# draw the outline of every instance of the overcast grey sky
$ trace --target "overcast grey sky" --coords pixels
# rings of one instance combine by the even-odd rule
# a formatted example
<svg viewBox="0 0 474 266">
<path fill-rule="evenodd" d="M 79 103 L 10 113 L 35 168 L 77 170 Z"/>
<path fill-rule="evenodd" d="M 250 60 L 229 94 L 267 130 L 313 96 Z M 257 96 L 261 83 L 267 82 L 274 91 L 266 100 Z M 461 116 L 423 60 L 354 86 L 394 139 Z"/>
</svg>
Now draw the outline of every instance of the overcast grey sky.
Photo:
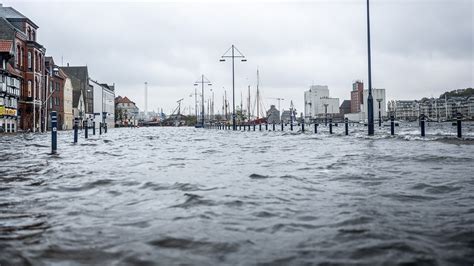
<svg viewBox="0 0 474 266">
<path fill-rule="evenodd" d="M 139 2 L 41 1 L 4 0 L 3 5 L 14 7 L 39 25 L 38 39 L 47 49 L 47 54 L 54 56 L 56 63 L 61 64 L 61 57 L 72 65 L 88 65 L 91 77 L 102 82 L 116 83 L 116 95 L 129 96 L 142 110 L 144 103 L 144 81 L 149 83 L 149 110 L 163 108 L 166 113 L 175 107 L 177 99 L 185 98 L 185 106 L 194 106 L 194 98 L 189 97 L 194 91 L 193 83 L 204 73 L 212 82 L 216 100 L 216 109 L 220 109 L 224 88 L 231 94 L 231 64 L 219 62 L 220 56 L 234 43 L 249 61 L 236 63 L 236 95 L 239 105 L 241 89 L 246 96 L 248 84 L 255 88 L 257 66 L 260 70 L 260 87 L 265 98 L 278 97 L 285 98 L 281 106 L 287 109 L 292 98 L 299 112 L 303 111 L 303 93 L 311 84 L 328 85 L 332 96 L 349 100 L 352 81 L 358 79 L 367 80 L 366 0 L 273 2 L 269 1 L 206 1 L 202 2 L 182 1 L 173 3 L 146 1 Z M 473 62 L 474 8 L 472 0 L 372 0 L 371 7 L 372 61 L 373 65 L 372 78 L 373 87 L 386 89 L 388 99 L 418 99 L 425 96 L 438 96 L 447 89 L 472 88 L 474 72 Z M 266 105 L 277 104 L 275 100 L 265 99 Z"/>
</svg>

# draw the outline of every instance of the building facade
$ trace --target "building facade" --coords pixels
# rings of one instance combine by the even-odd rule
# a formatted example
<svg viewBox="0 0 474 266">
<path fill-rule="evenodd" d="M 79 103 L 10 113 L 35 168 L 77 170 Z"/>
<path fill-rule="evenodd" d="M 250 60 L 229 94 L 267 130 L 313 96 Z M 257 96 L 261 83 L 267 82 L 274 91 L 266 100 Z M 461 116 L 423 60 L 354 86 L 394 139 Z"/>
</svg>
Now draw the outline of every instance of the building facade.
<svg viewBox="0 0 474 266">
<path fill-rule="evenodd" d="M 18 106 L 18 102 L 20 95 L 20 83 L 21 77 L 17 71 L 8 71 L 13 69 L 9 62 L 10 59 L 14 56 L 13 47 L 13 42 L 8 40 L 0 40 L 0 59 L 1 63 L 0 68 L 0 132 L 12 133 L 17 131 L 18 119 L 17 113 Z"/>
<path fill-rule="evenodd" d="M 121 126 L 136 125 L 139 118 L 139 109 L 134 102 L 129 99 L 128 97 L 123 97 L 119 96 L 115 98 L 115 123 L 117 126 Z"/>
<path fill-rule="evenodd" d="M 49 121 L 49 114 L 53 111 L 56 111 L 57 115 L 57 129 L 63 129 L 65 121 L 64 104 L 64 88 L 66 77 L 65 73 L 55 64 L 52 57 L 45 57 L 45 63 L 46 81 L 48 85 L 45 96 L 46 107 L 45 116 L 46 121 Z M 47 125 L 48 129 L 52 128 L 50 122 L 48 122 Z"/>
<path fill-rule="evenodd" d="M 339 114 L 339 98 L 333 98 L 329 96 L 329 91 L 328 86 L 324 85 L 325 86 L 317 85 L 312 85 L 309 90 L 304 93 L 305 111 L 305 119 L 310 120 L 308 119 L 319 118 L 324 117 L 328 115 Z"/>
<path fill-rule="evenodd" d="M 384 120 L 387 116 L 387 106 L 385 89 L 380 89 L 372 88 L 373 103 L 373 107 L 374 121 L 378 121 L 380 114 L 380 119 Z M 368 121 L 368 108 L 365 100 L 364 101 L 360 108 L 362 112 L 345 114 L 344 117 L 349 119 L 351 121 L 364 121 L 364 122 Z M 368 95 L 368 90 L 364 90 L 362 98 L 367 99 Z"/>
<path fill-rule="evenodd" d="M 18 104 L 19 128 L 23 130 L 29 130 L 36 131 L 45 129 L 46 123 L 42 114 L 44 111 L 45 89 L 46 85 L 45 81 L 44 62 L 45 49 L 37 40 L 37 34 L 38 26 L 25 16 L 11 7 L 4 7 L 0 3 L 0 39 L 14 42 L 13 43 L 14 56 L 11 60 L 12 72 L 19 72 L 21 77 L 20 84 L 20 97 Z"/>
<path fill-rule="evenodd" d="M 351 102 L 350 113 L 356 113 L 361 112 L 361 105 L 364 104 L 364 100 L 363 96 L 364 86 L 363 82 L 359 80 L 357 80 L 352 84 L 351 99 L 350 104 Z"/>
<path fill-rule="evenodd" d="M 274 123 L 278 124 L 279 122 L 280 124 L 280 111 L 277 109 L 276 109 L 275 105 L 271 105 L 269 110 L 267 112 L 267 123 L 273 124 Z"/>
<path fill-rule="evenodd" d="M 70 78 L 66 76 L 64 83 L 63 92 L 63 100 L 62 105 L 63 103 L 64 117 L 63 130 L 68 130 L 73 129 L 74 114 L 73 109 L 73 89 L 72 82 Z"/>
<path fill-rule="evenodd" d="M 93 90 L 94 98 L 93 97 L 94 109 L 94 113 L 92 117 L 88 117 L 94 119 L 91 121 L 96 121 L 96 128 L 100 128 L 100 123 L 106 124 L 109 129 L 115 126 L 115 90 L 114 85 L 110 85 L 98 82 L 91 79 L 89 81 L 90 86 Z"/>
<path fill-rule="evenodd" d="M 94 91 L 92 86 L 89 82 L 90 80 L 87 66 L 71 66 L 70 67 L 68 63 L 66 67 L 60 67 L 64 72 L 71 80 L 73 87 L 73 108 L 78 108 L 79 96 L 82 94 L 84 106 L 83 112 L 79 114 L 81 121 L 87 118 L 94 116 Z"/>
<path fill-rule="evenodd" d="M 339 112 L 342 117 L 346 114 L 351 113 L 352 108 L 351 101 L 352 100 L 344 100 L 339 108 Z"/>
<path fill-rule="evenodd" d="M 474 119 L 474 96 L 468 96 L 466 97 L 434 98 L 424 98 L 420 100 L 398 100 L 389 102 L 388 106 L 390 114 L 393 114 L 395 118 L 401 120 L 414 121 L 419 119 L 420 115 L 424 115 L 427 120 L 434 121 L 448 121 L 456 118 L 458 113 L 462 115 L 463 118 L 470 120 Z"/>
</svg>

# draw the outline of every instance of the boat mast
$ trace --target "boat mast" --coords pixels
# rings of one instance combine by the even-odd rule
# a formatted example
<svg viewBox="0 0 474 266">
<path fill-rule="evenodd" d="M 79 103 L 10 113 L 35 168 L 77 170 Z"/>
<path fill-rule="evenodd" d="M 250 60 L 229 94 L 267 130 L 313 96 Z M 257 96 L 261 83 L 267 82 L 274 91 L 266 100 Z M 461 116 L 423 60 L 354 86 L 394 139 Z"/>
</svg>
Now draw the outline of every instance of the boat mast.
<svg viewBox="0 0 474 266">
<path fill-rule="evenodd" d="M 250 86 L 249 84 L 248 87 L 248 96 L 247 103 L 248 117 L 248 121 L 252 120 L 251 119 L 251 106 L 250 108 L 251 102 Z"/>
<path fill-rule="evenodd" d="M 257 121 L 259 118 L 259 103 L 260 105 L 259 100 L 260 97 L 259 92 L 259 71 L 257 67 L 257 94 L 256 98 L 257 112 Z"/>
</svg>

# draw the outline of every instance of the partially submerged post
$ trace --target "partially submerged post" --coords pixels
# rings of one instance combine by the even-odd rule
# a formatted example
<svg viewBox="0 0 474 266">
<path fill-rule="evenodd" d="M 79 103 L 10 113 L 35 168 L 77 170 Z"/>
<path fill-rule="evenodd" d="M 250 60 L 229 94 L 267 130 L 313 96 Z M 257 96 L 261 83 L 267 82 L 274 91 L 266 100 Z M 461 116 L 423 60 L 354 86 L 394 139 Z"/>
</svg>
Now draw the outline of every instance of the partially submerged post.
<svg viewBox="0 0 474 266">
<path fill-rule="evenodd" d="M 85 132 L 85 139 L 88 139 L 88 130 L 89 128 L 88 123 L 88 119 L 86 119 L 84 124 Z"/>
<path fill-rule="evenodd" d="M 462 115 L 461 113 L 457 113 L 457 136 L 458 138 L 462 138 L 462 125 L 461 123 Z"/>
<path fill-rule="evenodd" d="M 420 120 L 421 132 L 421 136 L 424 137 L 425 137 L 425 117 L 422 113 L 422 115 L 420 115 Z"/>
<path fill-rule="evenodd" d="M 332 119 L 329 119 L 329 133 L 332 134 L 333 134 L 332 128 L 333 124 L 332 123 Z"/>
<path fill-rule="evenodd" d="M 345 135 L 348 135 L 349 134 L 348 125 L 348 118 L 345 118 L 344 122 L 345 124 Z"/>
<path fill-rule="evenodd" d="M 56 154 L 57 152 L 57 113 L 56 111 L 52 111 L 51 114 L 51 130 L 52 136 L 51 147 L 52 149 L 51 154 Z"/>
<path fill-rule="evenodd" d="M 78 129 L 79 121 L 77 117 L 75 117 L 74 120 L 74 144 L 78 142 Z"/>
<path fill-rule="evenodd" d="M 395 126 L 394 117 L 395 116 L 391 115 L 390 120 L 391 134 L 393 137 L 395 130 Z"/>
</svg>

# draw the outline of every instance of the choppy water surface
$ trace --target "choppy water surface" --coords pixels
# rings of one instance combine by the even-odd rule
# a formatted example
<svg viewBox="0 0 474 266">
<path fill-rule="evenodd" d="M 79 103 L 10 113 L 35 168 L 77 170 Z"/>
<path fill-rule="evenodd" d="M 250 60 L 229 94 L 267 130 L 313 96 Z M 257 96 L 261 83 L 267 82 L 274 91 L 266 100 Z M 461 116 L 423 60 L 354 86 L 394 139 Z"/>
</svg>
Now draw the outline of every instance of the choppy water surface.
<svg viewBox="0 0 474 266">
<path fill-rule="evenodd" d="M 329 135 L 324 127 L 318 128 L 322 133 L 257 132 L 238 132 L 184 128 L 111 129 L 108 134 L 84 140 L 82 134 L 78 145 L 72 145 L 72 132 L 59 132 L 59 156 L 48 156 L 50 136 L 39 134 L 0 136 L 0 265 L 85 264 L 105 265 L 192 264 L 384 264 L 472 265 L 474 258 L 474 132 L 472 124 L 464 133 L 468 140 L 456 141 L 454 128 L 429 125 L 426 139 L 421 139 L 417 128 L 397 128 L 399 136 L 391 137 L 384 132 L 367 138 L 361 128 L 352 128 L 350 137 L 343 136 L 341 127 L 335 128 L 337 134 Z"/>
</svg>

